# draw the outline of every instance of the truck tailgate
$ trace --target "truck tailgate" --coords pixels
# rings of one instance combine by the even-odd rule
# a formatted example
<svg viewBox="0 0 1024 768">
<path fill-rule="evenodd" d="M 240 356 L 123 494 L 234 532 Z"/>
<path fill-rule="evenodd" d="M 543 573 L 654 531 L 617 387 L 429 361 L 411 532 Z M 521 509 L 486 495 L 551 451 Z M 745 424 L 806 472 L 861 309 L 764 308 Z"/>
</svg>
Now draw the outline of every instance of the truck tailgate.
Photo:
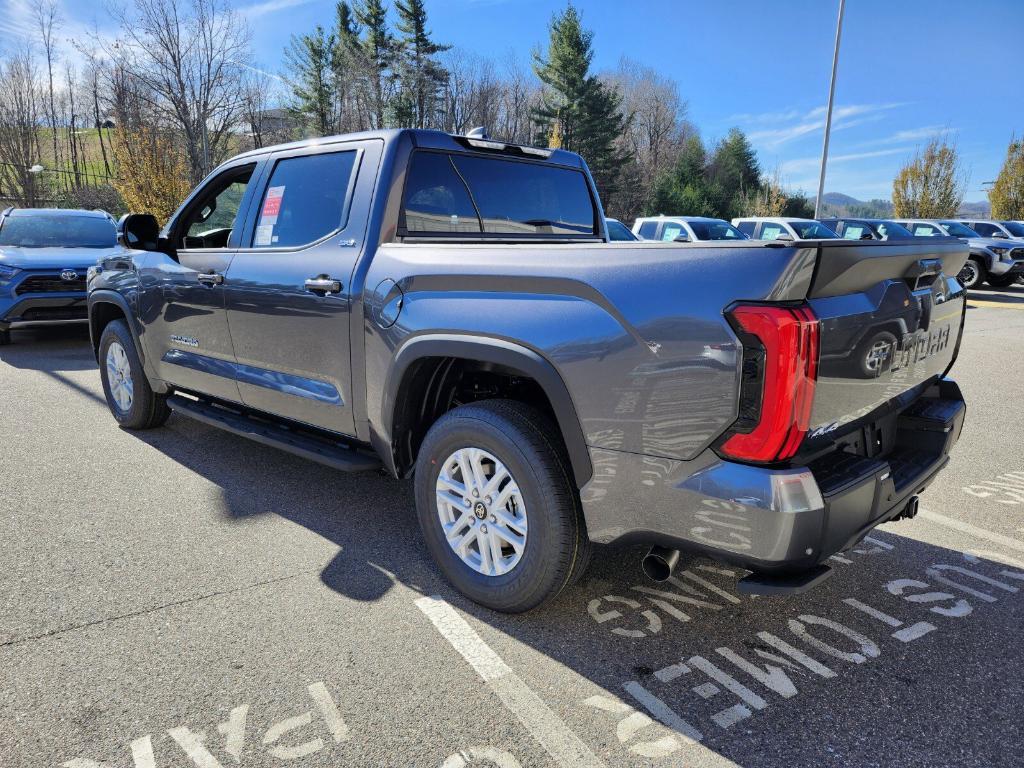
<svg viewBox="0 0 1024 768">
<path fill-rule="evenodd" d="M 808 293 L 808 302 L 820 323 L 820 359 L 805 448 L 836 438 L 856 428 L 869 417 L 873 419 L 906 405 L 949 369 L 957 353 L 965 308 L 965 293 L 955 278 L 969 255 L 966 244 L 951 238 L 893 242 L 829 241 L 820 243 L 817 264 Z"/>
</svg>

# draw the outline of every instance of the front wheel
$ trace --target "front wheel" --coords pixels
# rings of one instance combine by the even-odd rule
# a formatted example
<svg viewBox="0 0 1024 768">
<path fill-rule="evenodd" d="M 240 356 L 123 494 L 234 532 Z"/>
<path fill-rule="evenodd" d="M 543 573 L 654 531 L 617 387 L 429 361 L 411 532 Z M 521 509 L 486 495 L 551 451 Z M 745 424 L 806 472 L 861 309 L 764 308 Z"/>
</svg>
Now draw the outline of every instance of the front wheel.
<svg viewBox="0 0 1024 768">
<path fill-rule="evenodd" d="M 458 407 L 441 417 L 428 432 L 418 454 L 415 475 L 417 514 L 427 547 L 447 579 L 467 597 L 488 608 L 511 613 L 527 611 L 554 597 L 581 574 L 589 560 L 590 548 L 577 491 L 571 479 L 568 461 L 558 433 L 543 413 L 516 401 L 490 400 Z"/>
<path fill-rule="evenodd" d="M 977 259 L 969 258 L 964 265 L 957 277 L 958 280 L 965 289 L 974 289 L 980 286 L 986 277 L 986 270 Z"/>
<path fill-rule="evenodd" d="M 162 425 L 170 415 L 166 397 L 153 391 L 146 377 L 132 336 L 125 322 L 121 320 L 114 320 L 105 327 L 101 336 L 99 348 L 99 360 L 102 384 L 109 410 L 121 426 L 130 429 L 148 429 Z"/>
</svg>

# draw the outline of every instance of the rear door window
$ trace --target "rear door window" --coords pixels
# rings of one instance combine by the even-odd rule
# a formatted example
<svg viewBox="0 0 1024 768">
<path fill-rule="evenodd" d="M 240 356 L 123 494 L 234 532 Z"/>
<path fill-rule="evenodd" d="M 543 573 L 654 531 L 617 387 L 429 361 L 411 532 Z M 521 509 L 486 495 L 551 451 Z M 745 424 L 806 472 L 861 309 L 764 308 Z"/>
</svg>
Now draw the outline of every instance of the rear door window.
<svg viewBox="0 0 1024 768">
<path fill-rule="evenodd" d="M 641 225 L 639 232 L 639 236 L 644 239 L 653 239 L 656 235 L 658 223 L 657 221 L 644 221 Z"/>
<path fill-rule="evenodd" d="M 781 234 L 785 233 L 785 228 L 780 224 L 772 222 L 766 222 L 762 224 L 760 240 L 776 240 Z"/>
<path fill-rule="evenodd" d="M 660 239 L 665 242 L 669 242 L 673 241 L 681 234 L 687 234 L 682 225 L 674 222 L 667 222 L 664 226 Z"/>
<path fill-rule="evenodd" d="M 913 224 L 912 230 L 913 234 L 918 237 L 925 236 L 942 236 L 943 233 L 934 225 L 923 223 Z"/>
<path fill-rule="evenodd" d="M 846 223 L 843 230 L 842 237 L 849 240 L 871 239 L 872 235 L 869 229 L 864 225 L 857 223 Z"/>
<path fill-rule="evenodd" d="M 403 225 L 406 234 L 449 234 L 474 233 L 499 236 L 597 236 L 594 206 L 584 174 L 580 171 L 565 167 L 487 157 L 418 151 L 412 157 L 404 196 Z"/>
<path fill-rule="evenodd" d="M 263 195 L 252 243 L 253 248 L 276 248 L 297 247 L 313 243 L 341 228 L 357 154 L 355 150 L 349 150 L 281 159 L 277 162 Z"/>
</svg>

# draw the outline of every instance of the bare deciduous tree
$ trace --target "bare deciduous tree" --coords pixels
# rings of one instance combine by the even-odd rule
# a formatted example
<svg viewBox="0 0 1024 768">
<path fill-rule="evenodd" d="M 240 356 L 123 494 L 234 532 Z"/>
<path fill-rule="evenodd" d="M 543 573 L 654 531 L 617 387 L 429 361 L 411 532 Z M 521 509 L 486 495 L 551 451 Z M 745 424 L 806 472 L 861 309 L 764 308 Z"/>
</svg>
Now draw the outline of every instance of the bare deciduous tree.
<svg viewBox="0 0 1024 768">
<path fill-rule="evenodd" d="M 238 122 L 242 105 L 241 76 L 249 55 L 250 32 L 244 21 L 222 0 L 135 0 L 133 13 L 122 10 L 118 19 L 124 36 L 110 52 L 121 68 L 145 85 L 144 98 L 157 119 L 180 132 L 189 167 L 190 180 L 195 183 L 230 153 L 229 135 Z"/>
<path fill-rule="evenodd" d="M 37 174 L 32 171 L 39 158 L 38 128 L 41 121 L 40 108 L 43 97 L 42 89 L 35 62 L 28 48 L 11 55 L 0 64 L 0 196 L 23 206 L 34 207 L 42 197 Z"/>
</svg>

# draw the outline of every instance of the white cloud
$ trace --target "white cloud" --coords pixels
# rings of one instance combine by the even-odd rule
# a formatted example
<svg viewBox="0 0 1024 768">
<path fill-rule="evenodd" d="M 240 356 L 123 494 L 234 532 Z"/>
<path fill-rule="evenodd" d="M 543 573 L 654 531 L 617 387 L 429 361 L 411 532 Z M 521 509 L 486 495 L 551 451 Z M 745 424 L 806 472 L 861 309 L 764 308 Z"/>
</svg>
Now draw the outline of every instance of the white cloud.
<svg viewBox="0 0 1024 768">
<path fill-rule="evenodd" d="M 777 147 L 806 135 L 824 130 L 827 107 L 816 107 L 800 114 L 795 112 L 762 113 L 758 115 L 750 115 L 752 122 L 785 122 L 797 119 L 796 123 L 777 128 L 768 128 L 749 132 L 748 137 L 752 143 L 769 149 Z M 883 118 L 885 112 L 904 105 L 900 103 L 882 103 L 838 106 L 833 109 L 833 118 L 832 131 L 840 130 Z"/>
<path fill-rule="evenodd" d="M 251 20 L 262 16 L 295 7 L 307 4 L 313 0 L 263 0 L 265 1 L 238 8 L 238 12 L 243 16 Z"/>
<path fill-rule="evenodd" d="M 913 148 L 907 147 L 845 154 L 830 155 L 828 161 L 830 167 L 834 164 L 839 164 L 870 159 L 880 157 L 909 152 Z M 792 159 L 784 162 L 780 166 L 780 171 L 783 175 L 804 172 L 817 169 L 820 165 L 820 155 Z"/>
</svg>

